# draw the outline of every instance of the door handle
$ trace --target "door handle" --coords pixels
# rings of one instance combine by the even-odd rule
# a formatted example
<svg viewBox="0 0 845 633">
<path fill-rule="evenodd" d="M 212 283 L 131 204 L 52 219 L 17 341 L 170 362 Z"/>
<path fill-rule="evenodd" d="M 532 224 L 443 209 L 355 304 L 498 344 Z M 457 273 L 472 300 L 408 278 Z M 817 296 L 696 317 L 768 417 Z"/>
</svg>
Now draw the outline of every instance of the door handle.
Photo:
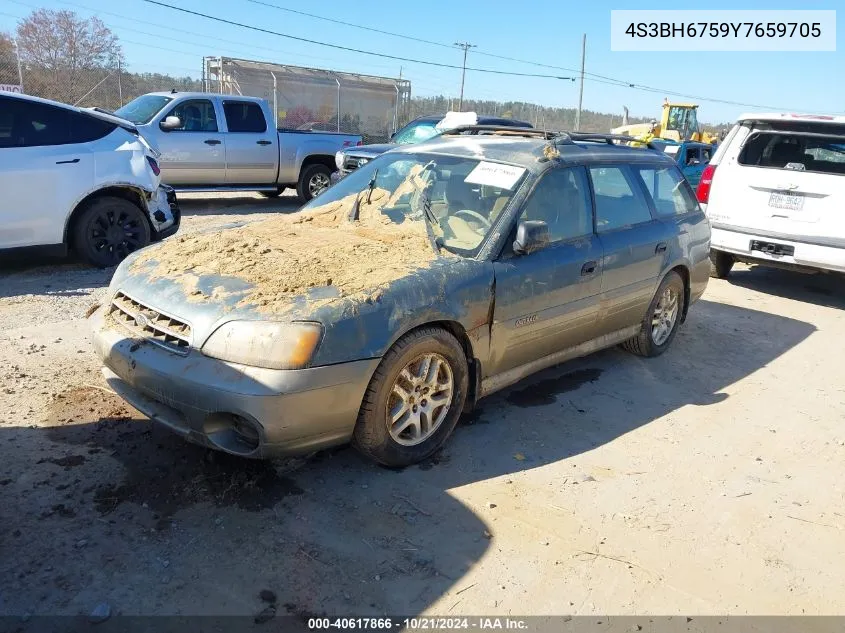
<svg viewBox="0 0 845 633">
<path fill-rule="evenodd" d="M 663 253 L 667 251 L 667 244 L 662 242 L 658 243 L 655 249 L 655 253 L 658 254 Z"/>
<path fill-rule="evenodd" d="M 589 261 L 584 263 L 581 270 L 581 276 L 587 276 L 592 274 L 596 271 L 597 265 L 597 261 Z"/>
<path fill-rule="evenodd" d="M 209 139 L 204 141 L 205 144 L 210 145 L 217 145 L 222 144 L 220 140 L 213 139 Z"/>
<path fill-rule="evenodd" d="M 69 160 L 57 161 L 56 163 L 57 165 L 68 164 L 75 164 L 80 162 L 80 158 L 74 158 L 76 159 Z"/>
<path fill-rule="evenodd" d="M 258 146 L 259 145 L 265 146 L 267 145 L 271 145 L 272 143 L 271 141 L 265 140 L 261 140 L 257 141 Z"/>
</svg>

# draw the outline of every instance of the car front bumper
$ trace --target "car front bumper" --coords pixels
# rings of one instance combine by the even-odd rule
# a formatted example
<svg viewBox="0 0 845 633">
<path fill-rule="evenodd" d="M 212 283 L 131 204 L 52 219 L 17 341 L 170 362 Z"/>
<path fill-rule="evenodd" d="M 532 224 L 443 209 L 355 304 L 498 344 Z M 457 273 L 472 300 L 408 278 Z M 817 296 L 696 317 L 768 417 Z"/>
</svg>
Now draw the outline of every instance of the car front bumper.
<svg viewBox="0 0 845 633">
<path fill-rule="evenodd" d="M 103 373 L 107 382 L 115 392 L 146 416 L 196 444 L 249 458 L 264 458 L 305 453 L 347 442 L 351 437 L 363 397 L 379 359 L 364 360 L 301 370 L 275 370 L 251 367 L 221 361 L 204 356 L 199 350 L 191 349 L 184 357 L 145 340 L 134 338 L 132 333 L 107 317 L 107 305 L 96 310 L 90 318 L 94 345 L 104 364 Z"/>
<path fill-rule="evenodd" d="M 178 203 L 175 190 L 171 187 L 166 185 L 160 185 L 155 194 L 151 196 L 147 206 L 154 233 L 155 239 L 163 239 L 176 233 L 180 225 L 181 213 Z"/>
<path fill-rule="evenodd" d="M 773 265 L 845 272 L 845 248 L 836 246 L 817 244 L 787 239 L 786 237 L 757 234 L 750 230 L 719 227 L 714 224 L 711 234 L 711 248 L 764 264 L 768 262 Z M 758 242 L 775 244 L 793 249 L 793 255 L 774 254 L 752 249 L 752 242 Z"/>
</svg>

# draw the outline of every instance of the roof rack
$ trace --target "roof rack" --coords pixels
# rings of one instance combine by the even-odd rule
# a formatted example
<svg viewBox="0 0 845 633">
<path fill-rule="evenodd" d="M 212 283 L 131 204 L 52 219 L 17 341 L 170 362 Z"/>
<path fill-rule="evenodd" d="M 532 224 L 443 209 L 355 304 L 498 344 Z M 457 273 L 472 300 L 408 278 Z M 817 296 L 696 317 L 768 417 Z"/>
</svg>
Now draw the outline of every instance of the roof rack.
<svg viewBox="0 0 845 633">
<path fill-rule="evenodd" d="M 463 134 L 502 133 L 515 136 L 538 137 L 549 140 L 559 135 L 559 132 L 551 131 L 546 131 L 534 128 L 519 127 L 515 126 L 491 125 L 463 125 L 443 131 L 440 135 L 458 135 Z"/>
<path fill-rule="evenodd" d="M 611 145 L 615 144 L 614 141 L 625 142 L 642 142 L 639 138 L 624 135 L 593 133 L 586 133 L 571 132 L 564 134 L 573 142 L 581 141 L 596 142 L 603 142 Z M 650 149 L 659 149 L 651 142 L 647 142 L 646 147 Z"/>
</svg>

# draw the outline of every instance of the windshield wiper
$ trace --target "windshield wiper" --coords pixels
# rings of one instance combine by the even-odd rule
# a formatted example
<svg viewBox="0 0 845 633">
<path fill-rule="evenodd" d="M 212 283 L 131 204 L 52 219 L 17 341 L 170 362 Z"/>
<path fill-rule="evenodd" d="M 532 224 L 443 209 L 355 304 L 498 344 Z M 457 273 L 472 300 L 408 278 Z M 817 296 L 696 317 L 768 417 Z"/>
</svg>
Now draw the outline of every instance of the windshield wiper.
<svg viewBox="0 0 845 633">
<path fill-rule="evenodd" d="M 357 196 L 348 217 L 349 221 L 357 221 L 359 216 L 360 202 L 361 194 L 365 192 L 362 190 Z M 379 170 L 376 169 L 366 188 L 367 194 L 367 204 L 370 204 L 371 195 L 375 186 Z"/>
</svg>

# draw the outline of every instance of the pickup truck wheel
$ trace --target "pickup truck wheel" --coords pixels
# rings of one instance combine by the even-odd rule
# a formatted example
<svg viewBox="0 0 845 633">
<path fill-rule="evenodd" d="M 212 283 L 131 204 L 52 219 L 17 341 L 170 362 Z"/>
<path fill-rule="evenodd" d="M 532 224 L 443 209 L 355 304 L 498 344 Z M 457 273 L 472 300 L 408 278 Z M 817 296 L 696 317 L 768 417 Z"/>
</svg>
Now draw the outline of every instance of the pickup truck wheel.
<svg viewBox="0 0 845 633">
<path fill-rule="evenodd" d="M 101 268 L 105 268 L 117 265 L 132 252 L 140 249 L 150 244 L 151 232 L 149 222 L 139 207 L 126 199 L 115 197 L 101 197 L 90 202 L 78 217 L 71 228 L 71 246 L 77 254 L 90 264 Z"/>
<path fill-rule="evenodd" d="M 267 198 L 276 198 L 282 195 L 285 190 L 284 186 L 272 191 L 259 191 L 260 195 Z"/>
<path fill-rule="evenodd" d="M 307 202 L 321 193 L 331 185 L 331 170 L 323 164 L 314 164 L 303 169 L 297 187 L 297 191 L 298 195 L 302 201 Z"/>
<path fill-rule="evenodd" d="M 442 446 L 454 429 L 464 407 L 468 385 L 467 361 L 463 349 L 453 336 L 440 328 L 428 327 L 411 332 L 399 340 L 386 354 L 374 373 L 364 397 L 353 435 L 353 444 L 362 452 L 375 461 L 389 467 L 403 467 L 419 462 L 432 454 Z"/>
<path fill-rule="evenodd" d="M 622 344 L 626 350 L 637 355 L 647 357 L 655 357 L 660 355 L 669 348 L 677 332 L 684 309 L 685 295 L 685 285 L 679 274 L 673 271 L 666 276 L 660 285 L 648 309 L 639 334 Z"/>
<path fill-rule="evenodd" d="M 710 249 L 710 277 L 721 279 L 726 279 L 729 275 L 735 262 L 734 258 L 731 254 L 721 251 Z"/>
</svg>

